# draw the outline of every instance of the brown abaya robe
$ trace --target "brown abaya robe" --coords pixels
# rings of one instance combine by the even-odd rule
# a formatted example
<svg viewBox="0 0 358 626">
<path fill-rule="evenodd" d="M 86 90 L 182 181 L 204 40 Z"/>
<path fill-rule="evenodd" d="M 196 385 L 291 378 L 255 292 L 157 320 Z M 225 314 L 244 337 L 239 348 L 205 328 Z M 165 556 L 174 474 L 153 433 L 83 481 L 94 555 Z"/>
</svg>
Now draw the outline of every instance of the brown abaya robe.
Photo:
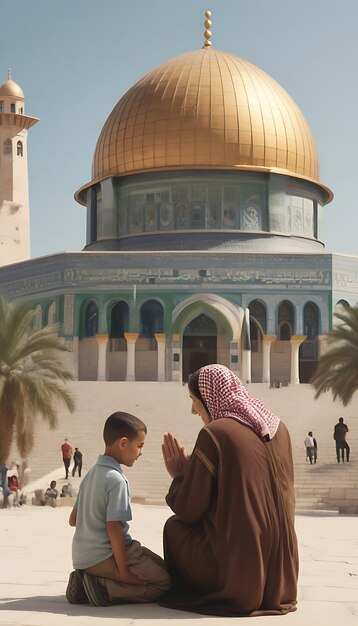
<svg viewBox="0 0 358 626">
<path fill-rule="evenodd" d="M 298 552 L 294 524 L 294 500 L 293 467 L 290 438 L 287 429 L 281 422 L 273 439 L 267 443 L 249 427 L 230 417 L 211 422 L 200 431 L 185 475 L 174 479 L 166 497 L 167 503 L 176 515 L 167 521 L 164 531 L 164 556 L 173 581 L 172 595 L 161 602 L 163 606 L 202 613 L 228 616 L 278 614 L 295 610 L 298 572 Z"/>
</svg>

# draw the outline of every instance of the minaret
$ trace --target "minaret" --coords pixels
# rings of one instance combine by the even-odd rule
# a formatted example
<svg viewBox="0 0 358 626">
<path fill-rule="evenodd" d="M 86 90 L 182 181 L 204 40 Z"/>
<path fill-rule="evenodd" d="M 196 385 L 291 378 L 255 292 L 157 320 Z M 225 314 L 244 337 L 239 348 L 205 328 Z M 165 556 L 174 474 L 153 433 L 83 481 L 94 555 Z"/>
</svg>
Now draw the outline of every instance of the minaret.
<svg viewBox="0 0 358 626">
<path fill-rule="evenodd" d="M 28 188 L 27 141 L 28 130 L 39 120 L 24 114 L 24 94 L 21 88 L 12 78 L 9 70 L 8 79 L 0 88 L 0 266 L 15 263 L 30 258 L 29 197 Z"/>
</svg>

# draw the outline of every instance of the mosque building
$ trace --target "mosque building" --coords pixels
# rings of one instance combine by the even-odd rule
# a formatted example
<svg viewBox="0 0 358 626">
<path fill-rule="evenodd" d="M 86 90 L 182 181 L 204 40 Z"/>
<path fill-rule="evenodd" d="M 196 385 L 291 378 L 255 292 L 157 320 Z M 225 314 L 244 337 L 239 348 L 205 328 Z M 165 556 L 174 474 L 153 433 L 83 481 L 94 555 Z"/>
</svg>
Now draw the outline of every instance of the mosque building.
<svg viewBox="0 0 358 626">
<path fill-rule="evenodd" d="M 206 363 L 219 362 L 231 368 L 246 382 L 294 384 L 308 382 L 318 360 L 322 336 L 330 330 L 336 305 L 356 305 L 358 288 L 358 258 L 325 253 L 322 238 L 325 205 L 332 199 L 332 191 L 319 181 L 319 163 L 315 143 L 304 116 L 287 92 L 264 71 L 245 60 L 211 47 L 210 12 L 206 13 L 204 47 L 168 60 L 141 78 L 122 96 L 104 124 L 95 149 L 91 180 L 76 190 L 75 199 L 87 208 L 87 238 L 84 250 L 29 259 L 29 220 L 26 133 L 38 120 L 25 114 L 23 90 L 10 77 L 0 88 L 0 293 L 9 299 L 29 302 L 36 312 L 34 328 L 57 322 L 70 350 L 69 358 L 76 380 L 185 381 L 190 373 Z"/>
</svg>

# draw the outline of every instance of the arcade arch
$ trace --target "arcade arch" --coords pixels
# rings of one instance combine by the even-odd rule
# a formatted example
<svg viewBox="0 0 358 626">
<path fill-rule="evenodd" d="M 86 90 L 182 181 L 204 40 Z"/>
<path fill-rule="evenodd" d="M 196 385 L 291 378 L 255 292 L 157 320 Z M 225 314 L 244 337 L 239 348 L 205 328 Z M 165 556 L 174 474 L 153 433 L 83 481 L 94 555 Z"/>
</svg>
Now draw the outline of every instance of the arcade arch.
<svg viewBox="0 0 358 626">
<path fill-rule="evenodd" d="M 136 342 L 135 355 L 135 376 L 136 380 L 158 380 L 158 343 L 156 335 L 163 335 L 164 325 L 164 308 L 161 302 L 155 299 L 149 299 L 142 304 L 140 310 L 139 333 L 139 337 Z"/>
<path fill-rule="evenodd" d="M 83 337 L 94 337 L 98 332 L 98 324 L 99 314 L 98 307 L 95 301 L 91 300 L 86 306 L 84 312 Z"/>
<path fill-rule="evenodd" d="M 125 338 L 125 333 L 127 333 L 129 328 L 129 306 L 126 301 L 120 300 L 113 303 L 108 310 L 108 317 L 109 335 L 107 355 L 107 363 L 106 374 L 107 380 L 126 380 L 127 351 L 127 342 Z"/>
<path fill-rule="evenodd" d="M 205 365 L 217 362 L 217 353 L 218 327 L 214 319 L 205 313 L 201 313 L 185 326 L 183 337 L 183 380 L 187 381 L 189 374 L 194 372 L 201 367 Z"/>
<path fill-rule="evenodd" d="M 250 314 L 250 334 L 251 356 L 251 378 L 252 382 L 261 382 L 263 374 L 263 339 L 266 333 L 267 323 L 267 314 L 266 307 L 262 301 L 258 300 L 254 300 L 248 306 Z"/>
<path fill-rule="evenodd" d="M 306 337 L 305 341 L 301 344 L 299 351 L 299 361 L 300 383 L 308 383 L 317 366 L 319 347 L 319 340 L 321 320 L 320 310 L 314 302 L 308 302 L 304 305 L 303 314 L 303 332 Z"/>
<path fill-rule="evenodd" d="M 109 351 L 125 351 L 126 349 L 125 333 L 128 332 L 129 326 L 129 307 L 127 302 L 123 300 L 115 302 L 110 308 L 109 313 Z"/>
<path fill-rule="evenodd" d="M 50 325 L 55 324 L 56 320 L 56 304 L 57 303 L 53 302 L 48 306 L 47 311 L 47 324 Z"/>
<path fill-rule="evenodd" d="M 80 380 L 97 380 L 98 364 L 98 347 L 96 339 L 96 335 L 98 334 L 99 318 L 99 310 L 97 302 L 94 300 L 89 300 L 84 305 L 82 311 L 82 327 L 81 338 L 79 342 L 79 367 L 78 371 Z"/>
<path fill-rule="evenodd" d="M 291 337 L 294 333 L 294 308 L 291 302 L 285 300 L 279 304 L 277 312 L 277 336 L 280 341 L 289 341 Z"/>
<path fill-rule="evenodd" d="M 262 352 L 262 342 L 263 336 L 266 334 L 267 320 L 266 306 L 259 300 L 254 300 L 248 306 L 250 314 L 250 332 L 251 348 L 252 352 Z"/>
</svg>

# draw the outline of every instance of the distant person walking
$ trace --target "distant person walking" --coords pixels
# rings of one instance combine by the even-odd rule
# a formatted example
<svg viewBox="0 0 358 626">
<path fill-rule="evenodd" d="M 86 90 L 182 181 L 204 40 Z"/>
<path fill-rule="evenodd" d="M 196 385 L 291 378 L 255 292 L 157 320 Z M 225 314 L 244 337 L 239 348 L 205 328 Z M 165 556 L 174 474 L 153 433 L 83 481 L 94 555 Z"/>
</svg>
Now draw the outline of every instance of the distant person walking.
<svg viewBox="0 0 358 626">
<path fill-rule="evenodd" d="M 314 449 L 314 463 L 318 462 L 317 461 L 318 453 L 318 446 L 316 438 L 313 435 Z"/>
<path fill-rule="evenodd" d="M 65 469 L 65 478 L 68 479 L 69 468 L 72 457 L 72 447 L 67 438 L 65 438 L 64 442 L 61 446 L 63 461 Z"/>
<path fill-rule="evenodd" d="M 313 432 L 309 431 L 304 443 L 306 448 L 306 461 L 309 460 L 311 465 L 312 464 L 317 462 L 317 442 L 315 438 L 313 436 Z"/>
<path fill-rule="evenodd" d="M 73 457 L 74 465 L 72 471 L 72 475 L 74 478 L 76 471 L 77 468 L 79 477 L 81 477 L 82 465 L 82 460 L 83 456 L 77 446 L 75 450 Z"/>
<path fill-rule="evenodd" d="M 340 416 L 339 421 L 334 428 L 334 434 L 333 436 L 336 443 L 336 450 L 337 462 L 340 463 L 340 456 L 343 462 L 345 461 L 344 454 L 344 450 L 346 453 L 346 461 L 349 462 L 350 452 L 350 447 L 346 440 L 346 435 L 349 431 L 348 426 L 344 422 L 343 418 Z"/>
</svg>

